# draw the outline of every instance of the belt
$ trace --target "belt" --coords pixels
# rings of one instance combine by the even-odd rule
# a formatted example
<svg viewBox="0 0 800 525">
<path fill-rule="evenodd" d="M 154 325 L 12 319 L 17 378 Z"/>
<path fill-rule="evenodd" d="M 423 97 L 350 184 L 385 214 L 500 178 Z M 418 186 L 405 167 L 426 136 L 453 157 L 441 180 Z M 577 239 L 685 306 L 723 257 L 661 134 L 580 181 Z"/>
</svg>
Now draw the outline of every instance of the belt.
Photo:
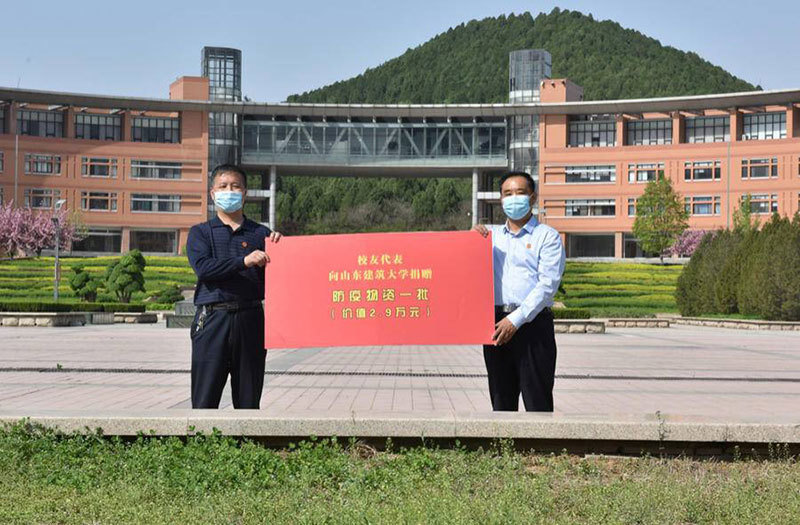
<svg viewBox="0 0 800 525">
<path fill-rule="evenodd" d="M 261 300 L 252 300 L 248 301 L 235 301 L 221 302 L 204 305 L 204 307 L 213 310 L 238 311 L 256 308 L 262 306 Z"/>
<path fill-rule="evenodd" d="M 495 313 L 510 313 L 516 310 L 520 306 L 516 304 L 505 304 L 503 305 L 495 305 Z M 551 310 L 549 307 L 545 307 L 541 312 L 548 312 Z"/>
<path fill-rule="evenodd" d="M 518 304 L 504 304 L 502 305 L 495 305 L 495 311 L 498 312 L 506 313 L 510 313 L 516 310 L 519 306 Z"/>
</svg>

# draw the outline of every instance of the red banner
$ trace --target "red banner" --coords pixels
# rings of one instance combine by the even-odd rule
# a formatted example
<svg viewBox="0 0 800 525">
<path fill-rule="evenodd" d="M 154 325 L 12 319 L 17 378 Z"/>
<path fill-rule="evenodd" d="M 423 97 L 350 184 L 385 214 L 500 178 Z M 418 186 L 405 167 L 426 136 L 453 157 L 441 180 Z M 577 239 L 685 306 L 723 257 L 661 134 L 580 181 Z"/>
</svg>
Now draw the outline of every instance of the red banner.
<svg viewBox="0 0 800 525">
<path fill-rule="evenodd" d="M 343 346 L 462 344 L 490 344 L 494 328 L 494 312 L 491 238 L 485 238 L 473 231 L 455 232 L 386 233 L 285 237 L 277 243 L 266 243 L 270 260 L 265 271 L 265 347 L 284 348 Z"/>
</svg>

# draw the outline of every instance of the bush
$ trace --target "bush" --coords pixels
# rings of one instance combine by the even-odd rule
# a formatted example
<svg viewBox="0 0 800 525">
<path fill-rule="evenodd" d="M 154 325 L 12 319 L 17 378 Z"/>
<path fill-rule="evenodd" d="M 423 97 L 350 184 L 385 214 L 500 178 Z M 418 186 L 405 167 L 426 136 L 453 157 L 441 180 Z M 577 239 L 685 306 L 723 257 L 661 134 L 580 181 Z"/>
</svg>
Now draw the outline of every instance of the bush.
<svg viewBox="0 0 800 525">
<path fill-rule="evenodd" d="M 590 311 L 586 309 L 576 308 L 553 308 L 552 311 L 555 319 L 590 319 Z"/>
<path fill-rule="evenodd" d="M 675 296 L 681 314 L 685 316 L 695 316 L 707 314 L 740 314 L 771 320 L 800 321 L 800 222 L 800 213 L 792 220 L 775 214 L 760 230 L 743 227 L 706 236 L 695 251 L 679 278 Z"/>
<path fill-rule="evenodd" d="M 184 299 L 179 286 L 177 285 L 170 285 L 153 292 L 146 302 L 149 302 L 167 304 L 173 304 Z"/>
<path fill-rule="evenodd" d="M 93 303 L 83 302 L 79 303 L 63 302 L 39 301 L 0 301 L 0 312 L 145 312 L 145 305 L 137 304 L 113 303 Z"/>
<path fill-rule="evenodd" d="M 117 261 L 109 265 L 105 274 L 105 281 L 106 287 L 110 292 L 114 293 L 120 302 L 129 304 L 132 293 L 144 291 L 144 277 L 143 273 L 147 263 L 139 250 L 132 250 Z"/>
<path fill-rule="evenodd" d="M 92 302 L 96 300 L 97 296 L 97 291 L 101 284 L 100 281 L 87 272 L 82 265 L 77 265 L 72 267 L 73 273 L 69 280 L 69 284 L 75 295 L 88 302 Z"/>
</svg>

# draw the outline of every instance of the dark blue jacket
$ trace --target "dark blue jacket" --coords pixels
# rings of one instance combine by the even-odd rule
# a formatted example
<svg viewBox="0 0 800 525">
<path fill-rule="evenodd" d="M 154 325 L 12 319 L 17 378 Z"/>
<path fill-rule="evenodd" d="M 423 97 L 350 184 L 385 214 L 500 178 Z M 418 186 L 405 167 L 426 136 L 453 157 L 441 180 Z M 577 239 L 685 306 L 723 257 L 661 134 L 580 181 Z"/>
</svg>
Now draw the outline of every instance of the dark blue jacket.
<svg viewBox="0 0 800 525">
<path fill-rule="evenodd" d="M 217 216 L 208 221 L 194 226 L 190 230 L 187 242 L 187 253 L 189 261 L 198 279 L 194 297 L 194 305 L 204 305 L 218 302 L 255 300 L 264 298 L 264 267 L 245 268 L 244 257 L 255 250 L 265 250 L 265 238 L 271 234 L 270 229 L 245 217 L 244 223 L 234 232 L 230 226 L 224 224 Z"/>
</svg>

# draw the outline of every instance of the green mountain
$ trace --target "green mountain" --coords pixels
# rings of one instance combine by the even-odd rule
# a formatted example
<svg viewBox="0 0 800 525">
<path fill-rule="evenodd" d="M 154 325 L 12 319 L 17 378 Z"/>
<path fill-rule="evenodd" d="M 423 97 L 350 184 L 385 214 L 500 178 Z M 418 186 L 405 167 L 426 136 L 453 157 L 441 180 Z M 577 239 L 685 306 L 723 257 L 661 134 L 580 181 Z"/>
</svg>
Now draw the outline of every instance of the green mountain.
<svg viewBox="0 0 800 525">
<path fill-rule="evenodd" d="M 353 78 L 287 98 L 293 102 L 428 103 L 503 102 L 507 100 L 508 84 L 508 56 L 510 51 L 531 48 L 545 49 L 552 54 L 552 78 L 567 78 L 584 87 L 586 100 L 630 98 L 750 91 L 758 88 L 703 59 L 695 53 L 681 51 L 612 21 L 596 21 L 589 15 L 556 8 L 551 13 L 534 16 L 528 13 L 475 20 L 454 27 L 396 58 Z"/>
<path fill-rule="evenodd" d="M 353 78 L 287 98 L 294 102 L 425 103 L 500 102 L 507 101 L 509 52 L 516 49 L 543 48 L 552 54 L 553 78 L 566 77 L 584 87 L 586 99 L 608 99 L 749 91 L 757 88 L 704 60 L 696 54 L 661 45 L 658 41 L 611 21 L 599 21 L 578 12 L 555 9 L 550 13 L 534 17 L 529 14 L 502 16 L 461 24 L 396 58 Z M 470 182 L 466 180 L 317 178 L 281 176 L 277 206 L 280 230 L 288 234 L 467 228 L 470 224 L 469 209 Z M 257 208 L 251 205 L 250 212 L 257 216 Z"/>
</svg>

